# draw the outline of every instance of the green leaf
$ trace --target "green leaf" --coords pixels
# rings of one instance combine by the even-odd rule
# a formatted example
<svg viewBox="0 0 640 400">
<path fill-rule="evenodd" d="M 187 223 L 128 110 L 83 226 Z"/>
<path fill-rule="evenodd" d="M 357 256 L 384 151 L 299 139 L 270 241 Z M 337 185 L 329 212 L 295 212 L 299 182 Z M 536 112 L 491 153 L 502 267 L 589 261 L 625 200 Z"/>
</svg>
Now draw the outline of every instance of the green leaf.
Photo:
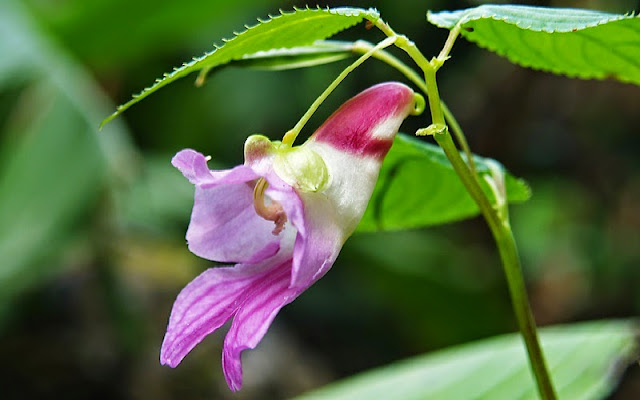
<svg viewBox="0 0 640 400">
<path fill-rule="evenodd" d="M 373 20 L 379 17 L 378 13 L 372 9 L 367 10 L 356 8 L 308 9 L 297 9 L 292 12 L 273 17 L 247 29 L 230 40 L 225 40 L 225 44 L 202 56 L 198 57 L 156 80 L 155 84 L 145 89 L 128 102 L 118 107 L 117 111 L 103 121 L 102 126 L 120 114 L 132 105 L 140 101 L 157 90 L 195 71 L 202 71 L 199 77 L 199 84 L 203 81 L 205 75 L 211 69 L 242 58 L 246 55 L 274 49 L 289 48 L 312 45 L 315 41 L 329 37 L 360 22 L 365 18 Z"/>
<path fill-rule="evenodd" d="M 289 49 L 274 49 L 246 55 L 239 60 L 233 62 L 231 65 L 256 69 L 267 70 L 283 70 L 308 67 L 326 64 L 342 60 L 352 56 L 353 42 L 331 41 L 319 41 L 309 46 L 302 46 Z"/>
<path fill-rule="evenodd" d="M 473 216 L 479 213 L 479 209 L 462 184 L 442 150 L 437 146 L 403 134 L 398 134 L 390 151 L 384 160 L 378 181 L 367 209 L 358 227 L 358 232 L 393 230 L 422 227 L 450 222 Z M 525 182 L 506 173 L 505 177 L 508 200 L 512 202 L 526 201 L 530 196 L 530 191 Z M 474 157 L 481 184 L 491 200 L 496 201 L 483 176 L 489 175 L 489 162 L 496 162 L 478 156 Z"/>
<path fill-rule="evenodd" d="M 524 346 L 519 334 L 510 334 L 455 347 L 403 361 L 349 378 L 297 398 L 297 400 L 333 400 L 391 398 L 398 400 L 431 399 L 488 399 L 492 400 L 539 399 L 529 367 Z M 572 400 L 600 399 L 612 391 L 625 368 L 638 355 L 637 326 L 628 321 L 601 321 L 540 329 L 541 339 L 559 399 Z"/>
<path fill-rule="evenodd" d="M 640 20 L 637 16 L 614 14 L 585 10 L 506 5 L 484 5 L 479 7 L 451 12 L 428 13 L 427 17 L 430 22 L 442 28 L 452 29 L 458 23 L 461 27 L 461 34 L 467 39 L 504 57 L 517 64 L 558 74 L 587 79 L 602 79 L 611 78 L 630 83 L 640 84 Z"/>
<path fill-rule="evenodd" d="M 131 145 L 121 124 L 114 124 L 102 135 L 98 135 L 95 122 L 107 107 L 107 99 L 84 69 L 69 58 L 40 32 L 20 3 L 13 0 L 3 0 L 0 4 L 0 69 L 0 95 L 16 96 L 0 113 L 7 118 L 0 131 L 0 254 L 0 324 L 5 311 L 12 310 L 11 300 L 23 290 L 48 278 L 58 271 L 58 261 L 63 251 L 77 237 L 78 233 L 92 225 L 87 215 L 104 193 L 109 180 L 121 184 L 130 167 Z"/>
</svg>

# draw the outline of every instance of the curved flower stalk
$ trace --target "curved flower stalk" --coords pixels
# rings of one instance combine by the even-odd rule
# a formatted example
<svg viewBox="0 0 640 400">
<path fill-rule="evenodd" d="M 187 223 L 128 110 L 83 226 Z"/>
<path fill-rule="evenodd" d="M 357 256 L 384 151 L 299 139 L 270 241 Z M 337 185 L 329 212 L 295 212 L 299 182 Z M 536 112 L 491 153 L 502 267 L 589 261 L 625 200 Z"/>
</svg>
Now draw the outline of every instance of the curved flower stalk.
<svg viewBox="0 0 640 400">
<path fill-rule="evenodd" d="M 225 339 L 222 360 L 225 377 L 231 391 L 240 390 L 242 383 L 241 352 L 258 344 L 281 308 L 295 299 L 330 269 L 346 239 L 351 235 L 363 215 L 376 182 L 381 164 L 400 125 L 414 108 L 414 92 L 401 83 L 383 83 L 367 89 L 344 104 L 301 146 L 291 147 L 257 135 L 249 137 L 245 144 L 245 163 L 229 170 L 212 171 L 207 168 L 207 158 L 192 149 L 181 150 L 171 161 L 195 187 L 194 207 L 186 237 L 189 248 L 194 254 L 207 259 L 237 265 L 208 269 L 186 286 L 177 297 L 172 310 L 160 357 L 162 363 L 174 367 L 206 336 L 216 330 L 229 319 L 234 319 Z"/>
</svg>

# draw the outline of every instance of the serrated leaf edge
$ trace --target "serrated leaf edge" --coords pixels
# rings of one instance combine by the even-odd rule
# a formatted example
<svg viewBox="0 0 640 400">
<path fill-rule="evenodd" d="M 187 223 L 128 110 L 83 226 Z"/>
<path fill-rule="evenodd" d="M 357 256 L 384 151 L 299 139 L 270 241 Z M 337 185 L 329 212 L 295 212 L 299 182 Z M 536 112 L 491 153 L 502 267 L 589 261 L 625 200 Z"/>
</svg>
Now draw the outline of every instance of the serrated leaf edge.
<svg viewBox="0 0 640 400">
<path fill-rule="evenodd" d="M 592 10 L 588 10 L 568 8 L 554 8 L 518 5 L 510 5 L 510 7 L 519 8 L 532 8 L 565 11 L 569 10 L 592 11 L 601 14 L 607 14 L 611 16 L 609 19 L 597 21 L 598 22 L 588 23 L 583 26 L 570 28 L 550 30 L 544 29 L 534 29 L 520 21 L 510 21 L 508 16 L 502 17 L 495 16 L 495 12 L 489 12 L 476 15 L 465 15 L 456 22 L 462 27 L 469 22 L 484 19 L 490 19 L 519 27 L 519 28 L 535 32 L 556 33 L 565 33 L 578 31 L 596 27 L 608 23 L 626 19 L 637 18 L 638 16 L 633 12 L 622 14 L 615 14 Z M 431 23 L 441 28 L 448 29 L 453 29 L 445 25 L 434 20 L 435 15 L 443 12 L 432 12 L 430 9 L 427 13 L 427 20 Z M 480 5 L 482 6 L 466 9 L 470 10 L 499 7 L 495 5 Z M 463 10 L 458 10 L 449 13 L 459 12 Z M 465 35 L 464 30 L 461 34 Z"/>
<path fill-rule="evenodd" d="M 245 24 L 245 30 L 241 32 L 233 32 L 234 36 L 229 39 L 223 38 L 223 45 L 214 44 L 214 49 L 208 52 L 199 57 L 193 57 L 191 61 L 183 63 L 181 66 L 173 68 L 172 72 L 164 73 L 162 77 L 155 80 L 153 84 L 145 88 L 138 93 L 133 95 L 129 101 L 116 107 L 116 111 L 106 118 L 100 124 L 99 129 L 133 105 L 140 101 L 140 97 L 145 97 L 149 95 L 151 91 L 155 91 L 180 78 L 198 70 L 190 71 L 182 76 L 180 74 L 201 62 L 203 62 L 218 51 L 226 44 L 231 42 L 243 34 L 259 26 L 267 24 L 284 16 L 307 11 L 313 12 L 322 11 L 350 17 L 360 15 L 364 18 L 374 21 L 379 18 L 379 13 L 375 8 L 363 9 L 353 7 L 323 8 L 319 6 L 312 8 L 307 6 L 303 8 L 294 7 L 294 10 L 290 12 L 279 10 L 279 15 L 274 15 L 268 14 L 268 19 L 264 20 L 257 18 L 258 23 L 252 26 Z M 204 65 L 201 69 L 207 68 Z M 331 36 L 338 32 L 334 32 Z"/>
</svg>

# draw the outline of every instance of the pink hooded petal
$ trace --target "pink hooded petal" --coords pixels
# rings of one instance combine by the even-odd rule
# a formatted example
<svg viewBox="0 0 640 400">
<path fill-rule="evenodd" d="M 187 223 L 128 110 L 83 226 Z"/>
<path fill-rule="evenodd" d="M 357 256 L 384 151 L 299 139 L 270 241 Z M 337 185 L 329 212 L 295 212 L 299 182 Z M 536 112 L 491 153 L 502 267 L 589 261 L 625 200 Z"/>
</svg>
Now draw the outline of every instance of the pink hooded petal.
<svg viewBox="0 0 640 400">
<path fill-rule="evenodd" d="M 328 169 L 330 180 L 327 186 L 317 193 L 301 193 L 303 218 L 289 218 L 299 231 L 294 250 L 291 286 L 307 287 L 326 273 L 337 257 L 344 242 L 356 228 L 366 208 L 377 179 L 382 160 L 390 147 L 400 125 L 414 106 L 414 92 L 403 84 L 391 82 L 377 85 L 365 90 L 342 105 L 316 132 L 304 146 L 314 151 L 322 157 Z M 299 207 L 288 205 L 284 199 L 279 199 L 288 214 Z"/>
<path fill-rule="evenodd" d="M 250 167 L 242 165 L 226 171 L 209 171 L 204 155 L 191 150 L 182 150 L 171 161 L 190 181 L 196 185 L 193 210 L 189 227 L 186 236 L 190 250 L 196 255 L 213 261 L 224 262 L 255 263 L 274 255 L 279 250 L 281 237 L 272 235 L 273 223 L 258 216 L 253 207 L 253 189 L 258 176 Z"/>
<path fill-rule="evenodd" d="M 344 152 L 364 156 L 383 158 L 391 146 L 394 137 L 401 123 L 408 115 L 414 104 L 414 91 L 405 85 L 395 82 L 386 82 L 371 87 L 350 99 L 331 115 L 327 121 L 311 136 L 311 141 L 324 142 Z"/>
<path fill-rule="evenodd" d="M 180 293 L 174 303 L 161 351 L 160 363 L 175 367 L 205 337 L 216 330 L 232 317 L 252 293 L 250 289 L 261 282 L 260 277 L 269 276 L 270 269 L 274 264 L 269 262 L 256 265 L 237 265 L 233 267 L 226 267 L 212 268 L 205 271 L 186 286 Z"/>
<path fill-rule="evenodd" d="M 289 288 L 291 262 L 287 261 L 274 269 L 254 280 L 251 286 L 246 292 L 244 296 L 246 300 L 240 307 L 234 318 L 230 329 L 225 339 L 222 359 L 223 369 L 228 386 L 234 391 L 240 390 L 242 383 L 242 371 L 241 354 L 244 349 L 254 349 L 266 333 L 273 320 L 281 308 L 295 299 L 305 288 L 295 289 Z"/>
</svg>

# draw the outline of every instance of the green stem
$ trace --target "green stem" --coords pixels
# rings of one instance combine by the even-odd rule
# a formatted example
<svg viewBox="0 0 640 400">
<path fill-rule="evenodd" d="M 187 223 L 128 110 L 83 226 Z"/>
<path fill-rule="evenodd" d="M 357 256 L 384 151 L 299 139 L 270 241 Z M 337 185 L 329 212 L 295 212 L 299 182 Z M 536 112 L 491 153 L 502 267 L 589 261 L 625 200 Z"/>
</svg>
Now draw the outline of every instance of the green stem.
<svg viewBox="0 0 640 400">
<path fill-rule="evenodd" d="M 445 119 L 449 126 L 450 130 L 455 137 L 457 142 L 464 152 L 467 158 L 467 162 L 470 170 L 473 175 L 477 175 L 477 171 L 474 159 L 470 148 L 461 127 L 456 119 L 444 102 L 441 102 L 441 106 L 444 114 Z"/>
<path fill-rule="evenodd" d="M 528 299 L 523 277 L 516 243 L 506 216 L 502 219 L 491 205 L 475 176 L 471 175 L 465 163 L 454 144 L 449 133 L 445 131 L 435 135 L 436 141 L 443 149 L 466 188 L 478 205 L 491 230 L 498 248 L 505 273 L 515 315 L 526 346 L 530 361 L 541 397 L 546 400 L 555 400 L 556 396 L 540 344 L 534 319 Z"/>
<path fill-rule="evenodd" d="M 442 49 L 437 58 L 440 62 L 440 66 L 449 58 L 449 54 L 460 32 L 460 25 L 456 25 L 449 33 L 448 37 Z"/>
<path fill-rule="evenodd" d="M 351 72 L 378 51 L 383 49 L 395 43 L 398 38 L 395 35 L 382 41 L 368 51 L 360 57 L 353 63 L 343 70 L 338 76 L 313 103 L 301 118 L 295 126 L 284 135 L 282 142 L 283 145 L 291 146 L 302 129 L 311 117 L 319 107 L 333 91 L 347 76 Z"/>
<path fill-rule="evenodd" d="M 413 43 L 401 35 L 395 45 L 404 50 L 424 72 L 426 88 L 432 116 L 432 123 L 435 140 L 441 147 L 452 164 L 453 168 L 476 203 L 488 224 L 497 245 L 505 273 L 515 315 L 527 350 L 540 395 L 545 400 L 553 400 L 557 398 L 546 364 L 538 336 L 535 322 L 528 299 L 516 243 L 512 233 L 507 212 L 497 212 L 482 189 L 477 176 L 467 165 L 462 158 L 452 139 L 447 127 L 436 81 L 436 73 L 446 60 L 461 28 L 457 25 L 451 32 L 440 54 L 429 63 Z M 392 37 L 398 37 L 396 33 L 382 20 L 371 21 L 386 34 Z M 451 114 L 447 111 L 459 137 L 463 137 L 461 129 Z M 498 198 L 498 203 L 507 200 Z"/>
<path fill-rule="evenodd" d="M 384 50 L 377 50 L 372 56 L 372 57 L 384 62 L 399 71 L 426 94 L 427 90 L 426 82 L 411 68 L 390 53 Z M 358 54 L 363 54 L 371 50 L 375 45 L 363 40 L 357 40 L 352 46 L 351 51 Z"/>
<path fill-rule="evenodd" d="M 436 81 L 436 74 L 437 70 L 435 68 L 431 68 L 424 71 L 425 77 L 425 81 L 428 89 L 427 93 L 429 101 L 431 111 L 432 115 L 432 123 L 437 126 L 441 125 L 446 128 L 446 124 L 441 104 L 438 88 Z"/>
</svg>

